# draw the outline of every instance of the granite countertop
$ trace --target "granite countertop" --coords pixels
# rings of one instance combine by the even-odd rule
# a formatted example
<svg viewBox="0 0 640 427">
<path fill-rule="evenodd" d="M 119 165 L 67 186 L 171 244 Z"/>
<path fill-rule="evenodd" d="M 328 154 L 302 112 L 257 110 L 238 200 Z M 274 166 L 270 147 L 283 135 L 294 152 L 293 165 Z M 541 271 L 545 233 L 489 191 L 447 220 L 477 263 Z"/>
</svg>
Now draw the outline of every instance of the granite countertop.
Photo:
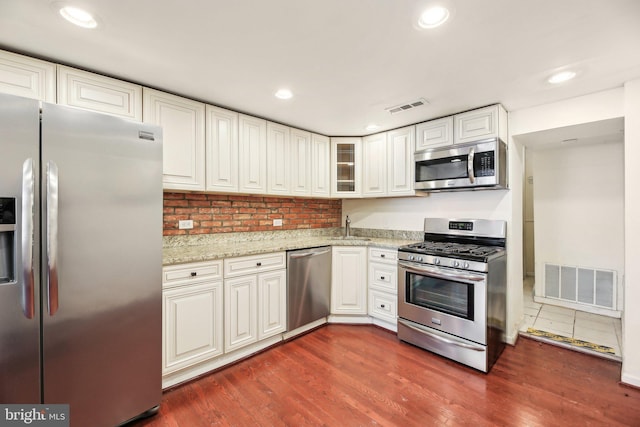
<svg viewBox="0 0 640 427">
<path fill-rule="evenodd" d="M 417 242 L 422 240 L 422 232 L 413 232 L 386 230 L 353 229 L 352 237 L 348 239 L 343 239 L 341 229 L 335 229 L 278 231 L 274 232 L 239 233 L 227 233 L 223 235 L 191 236 L 173 236 L 164 238 L 163 257 L 163 266 L 194 262 L 198 262 L 242 256 L 323 246 L 369 246 L 392 249 L 396 249 L 401 246 Z"/>
</svg>

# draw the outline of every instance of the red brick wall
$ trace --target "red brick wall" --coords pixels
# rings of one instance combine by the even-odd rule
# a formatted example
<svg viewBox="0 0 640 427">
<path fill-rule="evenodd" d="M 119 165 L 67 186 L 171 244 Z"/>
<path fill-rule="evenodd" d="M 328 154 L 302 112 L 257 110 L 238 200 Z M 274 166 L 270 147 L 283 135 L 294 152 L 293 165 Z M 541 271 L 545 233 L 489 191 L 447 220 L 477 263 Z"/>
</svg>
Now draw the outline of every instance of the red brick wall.
<svg viewBox="0 0 640 427">
<path fill-rule="evenodd" d="M 341 227 L 341 200 L 288 198 L 283 197 L 230 195 L 164 192 L 164 235 L 205 234 L 234 232 L 274 231 L 281 230 Z M 182 230 L 178 229 L 178 220 L 193 220 L 194 229 Z M 283 219 L 283 226 L 273 227 L 273 219 Z"/>
</svg>

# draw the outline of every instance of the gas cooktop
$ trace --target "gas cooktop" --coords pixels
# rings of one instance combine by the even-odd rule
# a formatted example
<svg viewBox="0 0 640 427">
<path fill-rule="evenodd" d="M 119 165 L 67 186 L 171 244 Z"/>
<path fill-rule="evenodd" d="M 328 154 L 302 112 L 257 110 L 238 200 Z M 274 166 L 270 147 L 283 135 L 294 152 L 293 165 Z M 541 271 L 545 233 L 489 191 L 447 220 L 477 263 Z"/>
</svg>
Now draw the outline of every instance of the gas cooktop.
<svg viewBox="0 0 640 427">
<path fill-rule="evenodd" d="M 409 245 L 402 248 L 404 250 L 416 253 L 438 256 L 439 255 L 450 257 L 458 257 L 468 259 L 481 260 L 487 257 L 504 251 L 504 248 L 496 246 L 487 246 L 472 244 L 435 241 L 426 241 Z"/>
</svg>

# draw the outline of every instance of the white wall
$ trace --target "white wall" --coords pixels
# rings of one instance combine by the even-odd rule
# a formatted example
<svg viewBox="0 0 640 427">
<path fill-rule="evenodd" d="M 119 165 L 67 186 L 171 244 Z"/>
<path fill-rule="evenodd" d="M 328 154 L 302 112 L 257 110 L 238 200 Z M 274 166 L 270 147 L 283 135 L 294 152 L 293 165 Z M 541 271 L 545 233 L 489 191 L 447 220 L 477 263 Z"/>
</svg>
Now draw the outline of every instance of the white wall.
<svg viewBox="0 0 640 427">
<path fill-rule="evenodd" d="M 640 184 L 640 167 L 636 164 L 640 158 L 640 79 L 626 83 L 624 88 L 625 132 L 625 141 L 624 145 L 625 155 L 625 260 L 626 271 L 625 282 L 625 306 L 623 316 L 623 352 L 622 381 L 640 387 L 640 322 L 640 248 Z"/>
<path fill-rule="evenodd" d="M 534 190 L 536 295 L 543 296 L 544 263 L 617 271 L 618 277 L 618 309 L 621 309 L 622 288 L 621 284 L 624 271 L 624 187 L 623 164 L 624 160 L 623 143 L 619 142 L 572 146 L 528 151 L 532 158 L 532 167 L 535 180 Z"/>
</svg>

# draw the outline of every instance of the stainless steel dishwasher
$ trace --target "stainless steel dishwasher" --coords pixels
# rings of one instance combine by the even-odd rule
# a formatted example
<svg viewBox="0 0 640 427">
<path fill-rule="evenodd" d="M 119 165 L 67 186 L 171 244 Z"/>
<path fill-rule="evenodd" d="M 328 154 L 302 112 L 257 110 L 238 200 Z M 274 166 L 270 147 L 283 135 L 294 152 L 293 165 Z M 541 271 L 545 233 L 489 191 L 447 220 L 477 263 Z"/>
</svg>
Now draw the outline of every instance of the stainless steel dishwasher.
<svg viewBox="0 0 640 427">
<path fill-rule="evenodd" d="M 313 321 L 318 320 L 329 315 L 330 311 L 331 281 L 331 246 L 325 246 L 287 252 L 287 331 L 292 331 Z"/>
</svg>

